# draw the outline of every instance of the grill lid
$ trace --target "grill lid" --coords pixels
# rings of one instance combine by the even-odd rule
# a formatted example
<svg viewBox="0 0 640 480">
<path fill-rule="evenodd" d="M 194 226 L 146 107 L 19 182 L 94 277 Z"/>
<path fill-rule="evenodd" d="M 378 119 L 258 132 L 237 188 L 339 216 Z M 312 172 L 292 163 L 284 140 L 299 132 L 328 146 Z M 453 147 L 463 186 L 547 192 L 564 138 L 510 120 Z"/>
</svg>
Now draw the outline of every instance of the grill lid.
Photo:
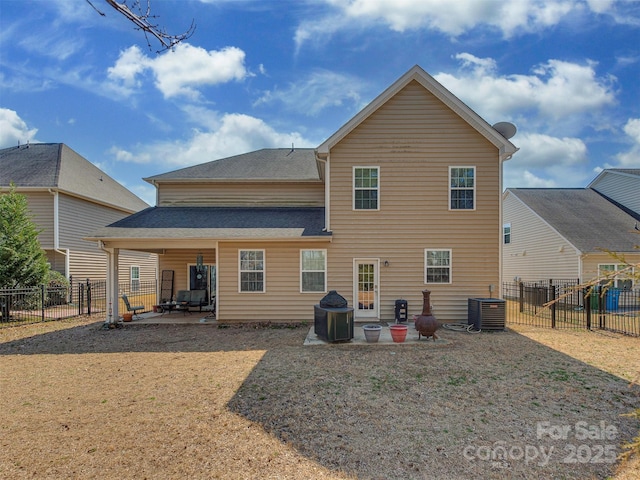
<svg viewBox="0 0 640 480">
<path fill-rule="evenodd" d="M 348 301 L 334 290 L 331 290 L 327 295 L 320 300 L 319 306 L 323 308 L 346 308 L 348 305 Z"/>
</svg>

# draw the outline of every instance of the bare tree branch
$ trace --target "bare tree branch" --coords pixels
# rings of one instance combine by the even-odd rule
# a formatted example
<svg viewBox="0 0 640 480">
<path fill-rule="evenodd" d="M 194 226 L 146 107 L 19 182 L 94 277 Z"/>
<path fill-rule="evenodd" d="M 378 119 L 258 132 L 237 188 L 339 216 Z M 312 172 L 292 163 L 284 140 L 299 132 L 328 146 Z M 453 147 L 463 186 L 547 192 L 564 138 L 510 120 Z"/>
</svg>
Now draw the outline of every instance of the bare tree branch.
<svg viewBox="0 0 640 480">
<path fill-rule="evenodd" d="M 150 19 L 154 19 L 150 12 L 150 0 L 147 0 L 146 12 L 143 12 L 139 0 L 133 1 L 133 8 L 140 13 L 136 13 L 130 9 L 125 0 L 121 2 L 114 0 L 105 0 L 108 4 L 130 21 L 140 30 L 144 32 L 149 48 L 151 48 L 151 44 L 149 41 L 149 35 L 156 38 L 160 42 L 163 47 L 157 53 L 165 50 L 172 49 L 179 43 L 191 37 L 196 29 L 194 21 L 186 32 L 178 35 L 171 35 L 162 30 L 158 25 L 151 22 Z M 91 0 L 86 0 L 100 15 L 104 16 L 106 15 L 92 4 Z"/>
</svg>

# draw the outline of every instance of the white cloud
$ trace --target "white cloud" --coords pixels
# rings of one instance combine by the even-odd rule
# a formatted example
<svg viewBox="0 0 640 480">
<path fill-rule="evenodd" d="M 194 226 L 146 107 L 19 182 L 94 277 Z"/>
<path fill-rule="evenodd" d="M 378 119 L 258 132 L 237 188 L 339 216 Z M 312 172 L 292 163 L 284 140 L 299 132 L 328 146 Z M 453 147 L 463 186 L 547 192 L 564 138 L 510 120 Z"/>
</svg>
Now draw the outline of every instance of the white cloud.
<svg viewBox="0 0 640 480">
<path fill-rule="evenodd" d="M 27 126 L 26 122 L 19 117 L 16 111 L 4 108 L 0 108 L 0 148 L 15 146 L 29 142 L 36 142 L 35 137 L 37 130 L 36 128 L 31 129 Z"/>
<path fill-rule="evenodd" d="M 494 60 L 485 58 L 481 59 L 466 52 L 456 55 L 466 69 L 456 75 L 445 73 L 436 74 L 435 78 L 487 120 L 500 121 L 531 109 L 540 115 L 547 121 L 557 121 L 576 115 L 590 115 L 597 116 L 599 109 L 615 104 L 615 96 L 612 85 L 615 80 L 611 77 L 597 77 L 594 63 L 588 62 L 584 65 L 551 59 L 545 64 L 537 66 L 530 75 L 499 75 Z"/>
<path fill-rule="evenodd" d="M 246 115 L 233 113 L 224 115 L 217 119 L 216 126 L 205 131 L 194 130 L 190 138 L 183 140 L 160 142 L 154 144 L 137 146 L 133 152 L 116 147 L 112 148 L 111 152 L 118 161 L 148 164 L 153 162 L 154 166 L 160 171 L 167 167 L 176 168 L 198 164 L 263 148 L 283 148 L 294 144 L 299 147 L 315 146 L 316 142 L 309 141 L 296 132 L 285 133 L 277 131 L 260 119 Z M 212 124 L 212 118 L 207 121 Z M 200 111 L 198 115 L 204 115 Z"/>
<path fill-rule="evenodd" d="M 526 32 L 535 32 L 558 24 L 572 15 L 590 10 L 597 14 L 608 13 L 614 8 L 611 1 L 591 0 L 587 2 L 580 0 L 520 0 L 509 2 L 490 0 L 419 0 L 324 0 L 334 11 L 326 16 L 331 22 L 320 17 L 319 23 L 328 24 L 330 28 L 321 32 L 326 35 L 345 28 L 358 28 L 357 23 L 370 25 L 381 24 L 395 31 L 401 32 L 414 29 L 431 29 L 440 31 L 447 35 L 454 37 L 464 34 L 477 27 L 484 26 L 500 31 L 506 38 Z M 294 36 L 298 45 L 307 40 L 314 38 L 315 30 L 311 22 L 303 22 Z"/>
<path fill-rule="evenodd" d="M 343 106 L 346 102 L 358 108 L 362 108 L 360 91 L 366 87 L 366 83 L 356 77 L 323 70 L 318 70 L 296 83 L 291 83 L 283 90 L 277 89 L 265 92 L 255 105 L 277 102 L 284 104 L 287 110 L 311 116 L 315 116 L 325 109 L 330 107 Z"/>
<path fill-rule="evenodd" d="M 562 187 L 582 187 L 592 174 L 589 167 L 587 147 L 581 139 L 565 137 L 561 138 L 538 134 L 523 134 L 517 136 L 517 143 L 520 149 L 511 160 L 505 163 L 504 174 L 504 187 L 550 187 L 557 186 L 552 178 L 563 180 Z"/>
<path fill-rule="evenodd" d="M 234 80 L 239 81 L 247 77 L 248 73 L 244 65 L 245 52 L 236 47 L 227 47 L 217 51 L 210 51 L 182 42 L 175 49 L 153 58 L 146 55 L 136 46 L 131 47 L 121 53 L 114 66 L 108 69 L 108 77 L 114 84 L 114 88 L 125 95 L 131 95 L 140 85 L 139 76 L 147 71 L 151 71 L 155 79 L 155 85 L 163 94 L 165 98 L 180 96 L 196 99 L 200 96 L 198 87 L 220 84 Z"/>
<path fill-rule="evenodd" d="M 640 163 L 640 118 L 633 119 L 629 119 L 624 127 L 624 131 L 632 143 L 631 147 L 628 151 L 617 154 L 617 159 L 619 162 L 618 168 L 637 168 Z"/>
</svg>

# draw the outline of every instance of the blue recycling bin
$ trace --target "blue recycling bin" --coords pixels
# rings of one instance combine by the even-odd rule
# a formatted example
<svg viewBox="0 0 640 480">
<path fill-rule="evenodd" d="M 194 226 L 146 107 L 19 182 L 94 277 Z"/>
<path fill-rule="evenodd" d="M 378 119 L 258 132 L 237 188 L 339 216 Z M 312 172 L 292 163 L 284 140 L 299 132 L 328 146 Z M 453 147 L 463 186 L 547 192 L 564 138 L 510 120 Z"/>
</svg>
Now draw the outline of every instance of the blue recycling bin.
<svg viewBox="0 0 640 480">
<path fill-rule="evenodd" d="M 617 311 L 619 306 L 619 302 L 620 290 L 616 288 L 612 288 L 606 291 L 606 311 Z"/>
</svg>

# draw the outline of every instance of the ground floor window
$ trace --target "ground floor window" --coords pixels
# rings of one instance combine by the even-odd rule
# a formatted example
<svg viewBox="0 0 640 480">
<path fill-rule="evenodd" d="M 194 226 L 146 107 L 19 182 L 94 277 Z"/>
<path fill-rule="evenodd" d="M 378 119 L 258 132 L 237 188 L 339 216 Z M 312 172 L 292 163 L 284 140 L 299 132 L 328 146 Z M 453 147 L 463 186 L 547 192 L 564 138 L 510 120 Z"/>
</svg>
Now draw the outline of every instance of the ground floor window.
<svg viewBox="0 0 640 480">
<path fill-rule="evenodd" d="M 439 250 L 433 249 L 425 249 L 425 283 L 451 283 L 451 260 L 452 252 L 448 249 Z"/>
<path fill-rule="evenodd" d="M 326 250 L 300 250 L 300 284 L 301 292 L 324 292 L 326 289 Z"/>
<path fill-rule="evenodd" d="M 138 266 L 131 266 L 130 269 L 130 291 L 132 292 L 136 292 L 140 290 L 140 267 Z"/>
<path fill-rule="evenodd" d="M 611 286 L 623 290 L 631 290 L 633 287 L 633 271 L 630 266 L 622 264 L 599 264 L 598 267 L 600 283 L 604 285 L 611 283 Z"/>
<path fill-rule="evenodd" d="M 265 292 L 265 250 L 239 250 L 239 292 Z"/>
</svg>

